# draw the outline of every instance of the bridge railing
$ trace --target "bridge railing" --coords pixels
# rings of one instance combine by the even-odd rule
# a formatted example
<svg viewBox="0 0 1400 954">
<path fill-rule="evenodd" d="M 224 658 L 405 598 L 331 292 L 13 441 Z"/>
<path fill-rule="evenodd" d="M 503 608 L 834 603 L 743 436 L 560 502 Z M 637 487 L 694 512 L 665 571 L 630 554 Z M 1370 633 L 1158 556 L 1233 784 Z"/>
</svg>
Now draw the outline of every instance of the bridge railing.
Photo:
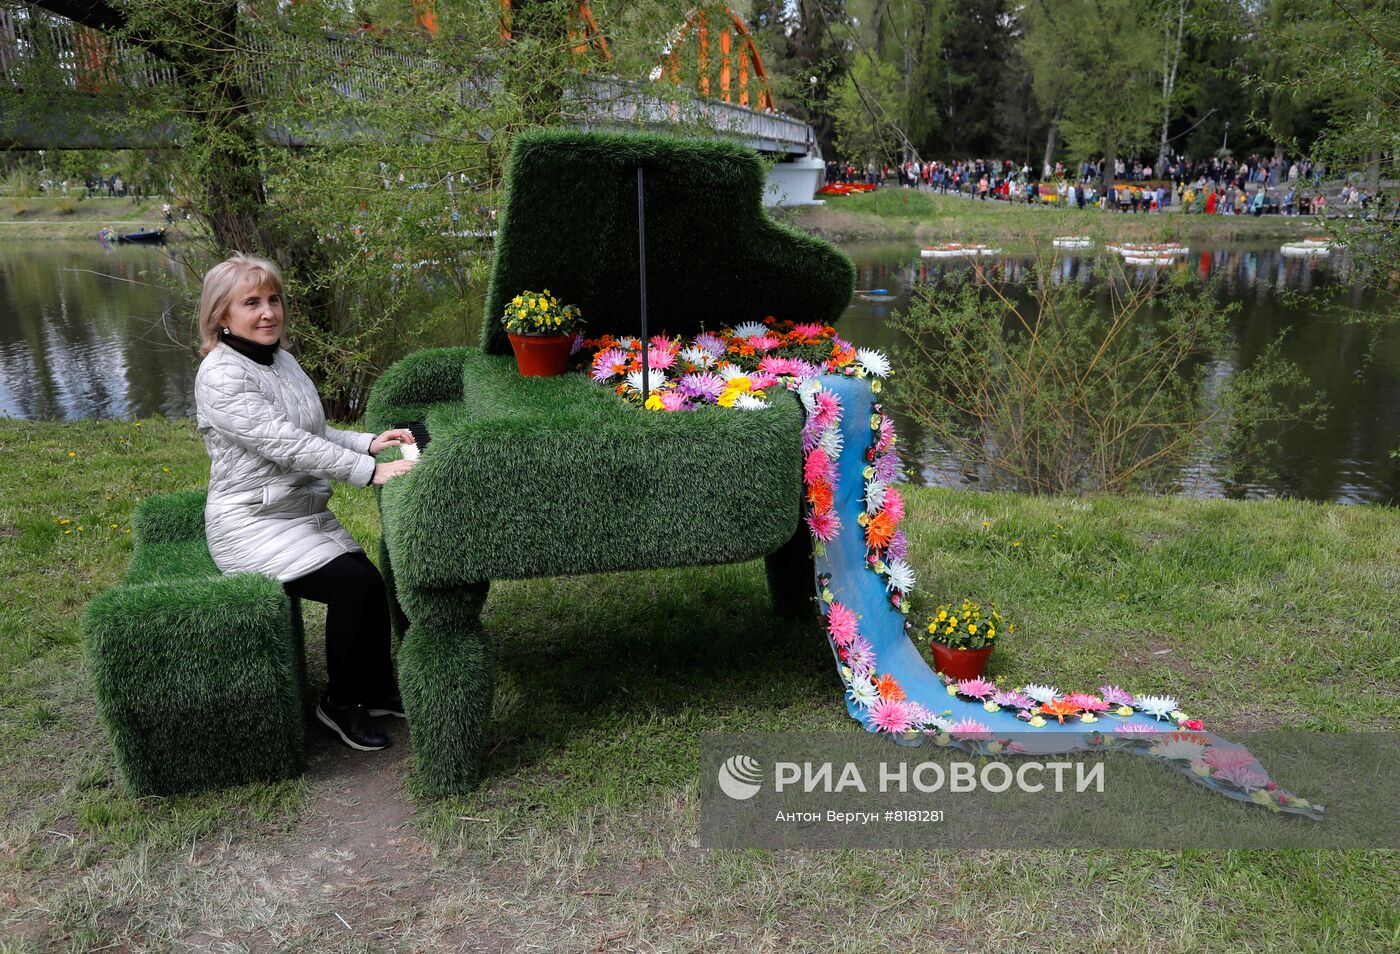
<svg viewBox="0 0 1400 954">
<path fill-rule="evenodd" d="M 44 66 L 58 73 L 62 85 L 75 92 L 89 93 L 178 87 L 177 71 L 140 47 L 43 11 L 32 8 L 15 11 L 0 8 L 0 82 L 22 83 L 29 68 Z M 803 120 L 685 93 L 673 96 L 651 83 L 612 77 L 586 77 L 566 94 L 571 119 L 586 127 L 686 127 L 741 140 L 764 151 L 793 155 L 809 153 L 814 147 L 814 132 Z M 327 77 L 323 80 L 348 100 L 369 100 L 386 94 L 385 73 L 390 63 L 440 75 L 432 58 L 390 49 L 367 39 L 327 33 L 314 65 Z M 250 54 L 243 80 L 256 97 L 275 97 L 298 68 L 297 54 L 275 49 L 267 40 L 254 36 L 241 39 Z M 465 106 L 480 105 L 496 83 L 491 76 L 458 77 L 457 100 Z"/>
</svg>

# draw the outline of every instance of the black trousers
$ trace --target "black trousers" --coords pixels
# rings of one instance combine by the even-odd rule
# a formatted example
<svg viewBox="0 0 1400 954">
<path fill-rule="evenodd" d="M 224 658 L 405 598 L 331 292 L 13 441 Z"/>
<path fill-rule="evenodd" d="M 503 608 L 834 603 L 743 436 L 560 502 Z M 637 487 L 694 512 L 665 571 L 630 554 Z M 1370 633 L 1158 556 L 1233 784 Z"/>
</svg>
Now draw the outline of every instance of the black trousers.
<svg viewBox="0 0 1400 954">
<path fill-rule="evenodd" d="M 283 584 L 288 595 L 327 604 L 326 635 L 326 654 L 329 679 L 328 693 L 338 705 L 382 700 L 396 689 L 391 657 L 390 619 L 385 585 L 379 571 L 363 552 L 344 554 L 309 574 Z"/>
</svg>

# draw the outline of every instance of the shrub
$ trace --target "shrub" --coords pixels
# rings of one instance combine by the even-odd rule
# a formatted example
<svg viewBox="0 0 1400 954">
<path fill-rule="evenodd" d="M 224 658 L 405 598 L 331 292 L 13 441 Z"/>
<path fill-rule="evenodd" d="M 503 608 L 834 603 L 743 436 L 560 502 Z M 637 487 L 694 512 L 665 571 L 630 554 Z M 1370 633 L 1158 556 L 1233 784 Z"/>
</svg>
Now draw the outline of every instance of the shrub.
<svg viewBox="0 0 1400 954">
<path fill-rule="evenodd" d="M 60 214 L 65 215 L 71 215 L 75 213 L 77 206 L 75 199 L 64 197 L 57 201 L 57 209 Z"/>
<path fill-rule="evenodd" d="M 1231 372 L 1212 357 L 1228 353 L 1228 319 L 1237 306 L 1219 306 L 1210 290 L 1182 276 L 1135 285 L 1120 280 L 1110 284 L 1107 304 L 1075 283 L 1054 281 L 1044 261 L 1029 279 L 1030 300 L 1021 305 L 977 270 L 972 277 L 938 287 L 920 286 L 908 311 L 893 319 L 910 343 L 896 350 L 895 398 L 910 416 L 955 457 L 965 479 L 988 489 L 1012 489 L 1035 493 L 1166 491 L 1177 489 L 1187 464 L 1204 453 L 1217 458 L 1227 480 L 1248 468 L 1261 468 L 1275 449 L 1280 428 L 1323 419 L 1325 404 L 1302 394 L 1308 383 L 1300 369 L 1282 359 L 1277 340 L 1247 370 Z"/>
</svg>

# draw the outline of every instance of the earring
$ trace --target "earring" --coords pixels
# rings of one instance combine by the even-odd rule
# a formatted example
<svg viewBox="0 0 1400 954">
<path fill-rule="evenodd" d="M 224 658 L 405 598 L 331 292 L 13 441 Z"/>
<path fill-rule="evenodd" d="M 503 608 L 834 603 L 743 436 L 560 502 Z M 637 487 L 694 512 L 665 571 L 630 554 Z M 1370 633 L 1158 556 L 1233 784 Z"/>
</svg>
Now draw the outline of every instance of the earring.
<svg viewBox="0 0 1400 954">
<path fill-rule="evenodd" d="M 226 326 L 221 326 L 221 334 L 226 336 L 230 334 L 230 329 Z"/>
</svg>

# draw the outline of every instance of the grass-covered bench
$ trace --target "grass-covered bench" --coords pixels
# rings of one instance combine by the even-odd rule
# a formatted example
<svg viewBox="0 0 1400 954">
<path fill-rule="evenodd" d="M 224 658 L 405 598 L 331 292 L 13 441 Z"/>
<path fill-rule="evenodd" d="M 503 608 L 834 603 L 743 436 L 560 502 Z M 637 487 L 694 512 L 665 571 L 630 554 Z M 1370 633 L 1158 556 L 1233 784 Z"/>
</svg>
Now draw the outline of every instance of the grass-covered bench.
<svg viewBox="0 0 1400 954">
<path fill-rule="evenodd" d="M 775 393 L 772 408 L 756 413 L 710 408 L 679 414 L 645 412 L 578 373 L 554 378 L 521 378 L 499 319 L 505 302 L 525 288 L 550 289 L 560 300 L 580 306 L 592 334 L 640 334 L 636 168 L 645 168 L 650 332 L 686 335 L 768 315 L 834 324 L 853 293 L 854 267 L 833 245 L 774 222 L 761 207 L 764 167 L 752 151 L 724 142 L 557 131 L 522 135 L 512 148 L 480 349 L 442 349 L 412 354 L 387 371 L 374 388 L 366 416 L 372 429 L 423 420 L 431 437 L 415 470 L 387 484 L 379 494 L 386 573 L 398 598 L 399 680 L 425 794 L 446 796 L 476 785 L 495 678 L 491 642 L 479 618 L 491 580 L 735 562 L 765 557 L 775 603 L 779 611 L 810 612 L 813 587 L 807 534 L 799 528 L 802 489 L 801 408 L 791 394 Z"/>
<path fill-rule="evenodd" d="M 135 553 L 123 581 L 91 602 L 83 618 L 83 636 L 100 718 L 112 742 L 122 779 L 135 794 L 168 794 L 300 775 L 305 765 L 304 732 L 305 668 L 300 606 L 273 578 L 254 574 L 221 576 L 207 549 L 204 528 L 204 492 L 188 492 L 145 499 L 133 514 Z"/>
</svg>

